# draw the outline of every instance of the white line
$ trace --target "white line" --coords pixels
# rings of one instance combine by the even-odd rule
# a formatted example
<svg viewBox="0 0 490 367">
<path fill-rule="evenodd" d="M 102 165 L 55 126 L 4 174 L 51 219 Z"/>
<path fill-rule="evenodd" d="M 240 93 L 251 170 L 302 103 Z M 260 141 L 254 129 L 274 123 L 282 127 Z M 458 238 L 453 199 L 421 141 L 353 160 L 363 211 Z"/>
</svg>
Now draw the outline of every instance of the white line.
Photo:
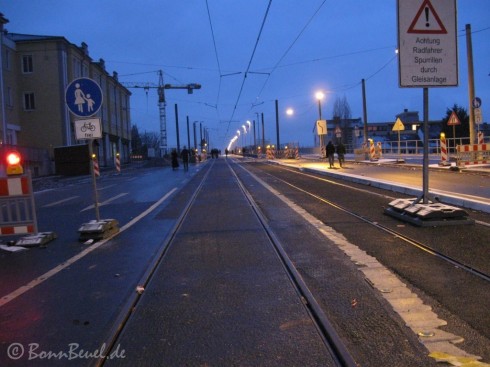
<svg viewBox="0 0 490 367">
<path fill-rule="evenodd" d="M 116 186 L 115 184 L 111 184 L 113 185 L 109 185 L 104 187 L 98 188 L 98 191 L 100 191 Z"/>
<path fill-rule="evenodd" d="M 119 198 L 128 194 L 129 193 L 121 193 L 101 203 L 99 203 L 99 206 L 102 206 L 107 204 Z M 80 211 L 81 212 L 94 208 L 94 204 L 91 205 L 85 208 Z"/>
<path fill-rule="evenodd" d="M 126 224 L 120 228 L 119 232 L 100 242 L 97 242 L 84 250 L 35 279 L 4 296 L 0 300 L 0 307 L 1 307 L 10 302 L 21 295 L 34 288 L 55 275 L 61 271 L 87 255 L 96 249 L 109 241 L 114 237 L 126 230 L 150 213 L 171 196 L 178 188 L 174 188 L 165 195 L 146 210 Z"/>
<path fill-rule="evenodd" d="M 80 196 L 74 196 L 70 197 L 60 200 L 56 202 L 51 203 L 43 206 L 44 207 L 50 207 L 55 206 L 59 204 L 61 204 L 68 201 L 78 198 Z"/>
</svg>

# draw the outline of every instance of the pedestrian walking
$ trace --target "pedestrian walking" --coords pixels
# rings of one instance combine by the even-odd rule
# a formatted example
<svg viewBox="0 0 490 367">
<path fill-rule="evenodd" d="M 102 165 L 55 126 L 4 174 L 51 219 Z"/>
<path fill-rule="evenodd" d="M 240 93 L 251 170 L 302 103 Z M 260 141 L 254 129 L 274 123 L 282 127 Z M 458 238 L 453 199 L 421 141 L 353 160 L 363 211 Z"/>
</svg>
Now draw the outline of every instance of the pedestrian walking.
<svg viewBox="0 0 490 367">
<path fill-rule="evenodd" d="M 334 160 L 335 148 L 331 141 L 330 140 L 326 147 L 326 155 L 328 159 L 330 168 L 334 168 Z"/>
<path fill-rule="evenodd" d="M 171 159 L 172 169 L 175 170 L 179 167 L 178 158 L 178 154 L 176 150 L 177 149 L 173 149 L 171 153 Z"/>
<path fill-rule="evenodd" d="M 337 147 L 336 150 L 339 162 L 341 169 L 345 164 L 345 156 L 346 150 L 344 145 L 340 142 Z"/>
<path fill-rule="evenodd" d="M 187 149 L 185 145 L 184 146 L 181 152 L 181 156 L 184 168 L 184 171 L 188 171 L 189 167 L 189 157 L 190 153 L 188 149 Z"/>
</svg>

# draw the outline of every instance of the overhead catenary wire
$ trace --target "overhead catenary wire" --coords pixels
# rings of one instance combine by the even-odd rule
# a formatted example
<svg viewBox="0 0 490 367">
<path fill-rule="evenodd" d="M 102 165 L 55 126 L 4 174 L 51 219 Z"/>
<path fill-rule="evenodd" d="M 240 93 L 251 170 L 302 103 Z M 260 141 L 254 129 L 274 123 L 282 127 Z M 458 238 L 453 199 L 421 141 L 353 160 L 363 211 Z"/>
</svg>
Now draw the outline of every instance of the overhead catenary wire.
<svg viewBox="0 0 490 367">
<path fill-rule="evenodd" d="M 269 0 L 269 2 L 262 21 L 259 32 L 249 61 L 243 78 L 235 104 L 233 109 L 232 114 L 229 120 L 226 132 L 225 137 L 227 136 L 230 128 L 231 122 L 233 119 L 239 102 L 242 94 L 246 79 L 250 69 L 257 47 L 259 43 L 264 26 L 268 16 L 272 1 L 273 0 Z"/>
</svg>

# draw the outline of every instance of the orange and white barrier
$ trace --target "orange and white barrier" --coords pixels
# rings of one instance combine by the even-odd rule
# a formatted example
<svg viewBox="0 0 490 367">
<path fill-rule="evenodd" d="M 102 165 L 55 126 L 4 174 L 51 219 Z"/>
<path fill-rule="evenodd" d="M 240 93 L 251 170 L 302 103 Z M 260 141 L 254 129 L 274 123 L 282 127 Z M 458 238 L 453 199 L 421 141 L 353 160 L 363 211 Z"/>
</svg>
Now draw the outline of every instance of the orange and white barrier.
<svg viewBox="0 0 490 367">
<path fill-rule="evenodd" d="M 448 163 L 448 156 L 447 145 L 445 136 L 441 134 L 440 140 L 441 150 L 441 160 L 439 164 L 440 165 L 447 165 Z"/>
<path fill-rule="evenodd" d="M 8 178 L 0 178 L 0 197 L 3 209 L 0 214 L 0 235 L 6 235 L 29 234 L 37 233 L 37 223 L 36 219 L 31 181 L 30 176 L 26 175 L 25 176 Z"/>
<path fill-rule="evenodd" d="M 376 159 L 375 154 L 375 148 L 374 141 L 371 140 L 370 143 L 370 158 L 371 160 L 375 160 Z"/>
<path fill-rule="evenodd" d="M 294 153 L 294 159 L 298 159 L 300 158 L 299 153 L 299 147 L 296 147 Z"/>
<path fill-rule="evenodd" d="M 100 175 L 100 171 L 98 161 L 96 155 L 93 155 L 92 160 L 93 165 L 93 169 L 95 176 L 99 177 Z"/>
<path fill-rule="evenodd" d="M 478 134 L 478 144 L 484 144 L 484 135 L 482 131 L 479 131 Z"/>
<path fill-rule="evenodd" d="M 115 159 L 115 167 L 117 172 L 120 173 L 121 171 L 120 159 L 119 154 L 116 154 Z"/>
<path fill-rule="evenodd" d="M 376 148 L 376 157 L 378 158 L 382 158 L 382 143 L 380 142 L 378 142 Z"/>
<path fill-rule="evenodd" d="M 479 164 L 490 164 L 490 144 L 475 144 L 471 145 L 457 145 L 457 165 L 459 166 Z"/>
</svg>

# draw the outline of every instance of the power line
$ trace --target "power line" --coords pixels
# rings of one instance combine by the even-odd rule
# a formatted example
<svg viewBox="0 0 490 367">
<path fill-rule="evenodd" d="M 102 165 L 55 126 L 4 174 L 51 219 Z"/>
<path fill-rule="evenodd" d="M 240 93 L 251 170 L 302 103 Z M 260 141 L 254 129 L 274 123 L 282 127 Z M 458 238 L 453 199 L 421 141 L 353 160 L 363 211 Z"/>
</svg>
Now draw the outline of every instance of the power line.
<svg viewBox="0 0 490 367">
<path fill-rule="evenodd" d="M 272 0 L 269 0 L 269 1 L 259 32 L 257 39 L 255 43 L 254 48 L 245 72 L 239 92 L 230 119 L 225 136 L 229 135 L 228 134 L 231 122 L 233 120 L 235 112 L 242 94 L 245 82 L 250 69 L 250 67 L 254 57 L 265 23 L 271 6 Z"/>
</svg>

